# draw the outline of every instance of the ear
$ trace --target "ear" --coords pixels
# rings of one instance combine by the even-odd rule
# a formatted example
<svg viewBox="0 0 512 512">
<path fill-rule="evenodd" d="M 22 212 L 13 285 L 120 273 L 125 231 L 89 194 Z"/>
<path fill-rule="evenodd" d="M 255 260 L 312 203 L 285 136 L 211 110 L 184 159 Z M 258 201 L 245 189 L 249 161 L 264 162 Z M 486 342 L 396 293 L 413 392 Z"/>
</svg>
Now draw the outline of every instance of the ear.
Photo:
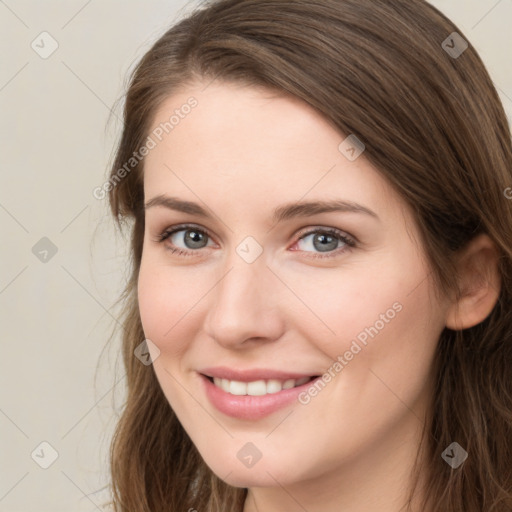
<svg viewBox="0 0 512 512">
<path fill-rule="evenodd" d="M 461 251 L 458 257 L 458 265 L 459 285 L 461 289 L 461 297 L 449 306 L 446 319 L 446 327 L 453 330 L 460 330 L 472 327 L 482 322 L 488 317 L 498 300 L 501 284 L 501 279 L 498 266 L 499 252 L 495 244 L 487 234 L 480 234 L 470 241 Z"/>
</svg>

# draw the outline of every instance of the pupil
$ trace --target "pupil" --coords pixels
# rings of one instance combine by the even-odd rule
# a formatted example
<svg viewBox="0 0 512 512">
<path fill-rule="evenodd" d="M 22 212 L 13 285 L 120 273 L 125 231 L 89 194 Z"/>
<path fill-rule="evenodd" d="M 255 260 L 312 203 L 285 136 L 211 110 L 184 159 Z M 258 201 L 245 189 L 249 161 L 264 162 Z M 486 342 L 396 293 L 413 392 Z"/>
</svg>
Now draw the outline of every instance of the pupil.
<svg viewBox="0 0 512 512">
<path fill-rule="evenodd" d="M 192 246 L 191 248 L 197 248 L 198 244 L 200 248 L 201 247 L 202 237 L 203 239 L 203 234 L 198 232 L 192 231 L 188 231 L 187 233 L 186 240 L 190 242 Z"/>
<path fill-rule="evenodd" d="M 337 241 L 333 236 L 324 234 L 320 234 L 315 237 L 314 242 L 315 248 L 323 252 L 327 252 L 327 251 L 332 249 L 336 249 Z M 318 246 L 317 247 L 315 243 L 316 241 L 323 242 L 327 242 L 326 244 L 322 243 Z M 331 245 L 333 241 L 335 243 L 332 247 L 327 244 L 331 243 Z"/>
</svg>

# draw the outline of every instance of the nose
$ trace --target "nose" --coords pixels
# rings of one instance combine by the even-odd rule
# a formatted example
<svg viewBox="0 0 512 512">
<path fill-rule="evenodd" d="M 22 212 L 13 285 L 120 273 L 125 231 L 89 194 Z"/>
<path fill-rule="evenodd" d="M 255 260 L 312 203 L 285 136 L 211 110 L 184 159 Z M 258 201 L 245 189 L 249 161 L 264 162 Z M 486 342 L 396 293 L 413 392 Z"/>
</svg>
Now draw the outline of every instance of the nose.
<svg viewBox="0 0 512 512">
<path fill-rule="evenodd" d="M 230 259 L 229 265 L 209 295 L 211 305 L 208 309 L 204 325 L 206 333 L 224 347 L 230 349 L 245 349 L 257 343 L 273 342 L 281 337 L 284 329 L 284 321 L 278 298 L 283 285 L 267 266 L 264 258 L 261 257 L 253 263 L 247 263 L 242 260 Z"/>
</svg>

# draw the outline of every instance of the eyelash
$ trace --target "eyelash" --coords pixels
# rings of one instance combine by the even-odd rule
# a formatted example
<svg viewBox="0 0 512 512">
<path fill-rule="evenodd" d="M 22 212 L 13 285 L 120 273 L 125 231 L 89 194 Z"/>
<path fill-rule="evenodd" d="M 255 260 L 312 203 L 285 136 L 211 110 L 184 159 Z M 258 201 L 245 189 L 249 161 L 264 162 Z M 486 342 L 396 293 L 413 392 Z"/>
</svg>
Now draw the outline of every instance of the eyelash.
<svg viewBox="0 0 512 512">
<path fill-rule="evenodd" d="M 320 233 L 326 235 L 330 235 L 336 238 L 346 244 L 345 247 L 339 248 L 333 251 L 329 251 L 324 254 L 319 253 L 314 253 L 307 257 L 316 258 L 328 258 L 337 256 L 356 247 L 357 246 L 356 241 L 351 237 L 347 236 L 342 231 L 332 228 L 317 228 L 300 234 L 297 240 L 301 240 L 311 234 Z M 184 224 L 167 229 L 156 237 L 155 242 L 162 243 L 175 233 L 181 231 L 193 230 L 207 236 L 211 239 L 212 237 L 208 230 L 189 224 Z M 198 252 L 198 250 L 193 250 L 187 251 L 180 248 L 167 247 L 165 248 L 173 253 L 182 256 L 193 257 L 190 253 Z M 301 251 L 308 253 L 311 251 Z"/>
</svg>

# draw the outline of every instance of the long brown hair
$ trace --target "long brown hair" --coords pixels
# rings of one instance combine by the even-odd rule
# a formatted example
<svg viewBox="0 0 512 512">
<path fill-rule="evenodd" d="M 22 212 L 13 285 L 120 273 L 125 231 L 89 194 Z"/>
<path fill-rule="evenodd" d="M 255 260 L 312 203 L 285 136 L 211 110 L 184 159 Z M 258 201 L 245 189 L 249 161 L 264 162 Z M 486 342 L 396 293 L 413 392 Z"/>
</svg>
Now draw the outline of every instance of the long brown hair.
<svg viewBox="0 0 512 512">
<path fill-rule="evenodd" d="M 123 359 L 127 375 L 127 400 L 111 444 L 112 503 L 117 512 L 162 512 L 191 509 L 214 512 L 241 512 L 248 490 L 229 486 L 209 470 L 165 399 L 151 366 L 142 365 L 133 352 L 144 338 L 137 301 L 137 284 L 144 234 L 143 185 L 143 158 L 129 169 L 125 164 L 146 142 L 155 111 L 170 94 L 197 79 L 208 81 L 218 79 L 268 88 L 293 95 L 313 106 L 342 134 L 355 134 L 367 146 L 364 154 L 412 208 L 438 290 L 459 292 L 454 255 L 479 233 L 488 233 L 500 251 L 499 269 L 502 285 L 498 302 L 486 320 L 469 329 L 442 331 L 434 363 L 435 389 L 424 430 L 425 459 L 420 462 L 426 477 L 424 505 L 434 511 L 503 512 L 512 510 L 512 203 L 505 192 L 512 184 L 512 156 L 511 135 L 504 110 L 489 75 L 471 43 L 466 49 L 454 32 L 467 41 L 461 31 L 439 11 L 422 0 L 219 0 L 207 3 L 169 29 L 142 58 L 131 75 L 124 108 L 124 126 L 110 174 L 109 199 L 113 215 L 121 228 L 125 224 L 131 228 L 131 277 L 122 296 L 124 307 Z M 456 440 L 470 455 L 458 469 L 452 469 L 441 457 L 442 451 Z M 410 504 L 416 486 L 411 484 Z M 455 55 L 449 48 L 463 51 Z"/>
</svg>

